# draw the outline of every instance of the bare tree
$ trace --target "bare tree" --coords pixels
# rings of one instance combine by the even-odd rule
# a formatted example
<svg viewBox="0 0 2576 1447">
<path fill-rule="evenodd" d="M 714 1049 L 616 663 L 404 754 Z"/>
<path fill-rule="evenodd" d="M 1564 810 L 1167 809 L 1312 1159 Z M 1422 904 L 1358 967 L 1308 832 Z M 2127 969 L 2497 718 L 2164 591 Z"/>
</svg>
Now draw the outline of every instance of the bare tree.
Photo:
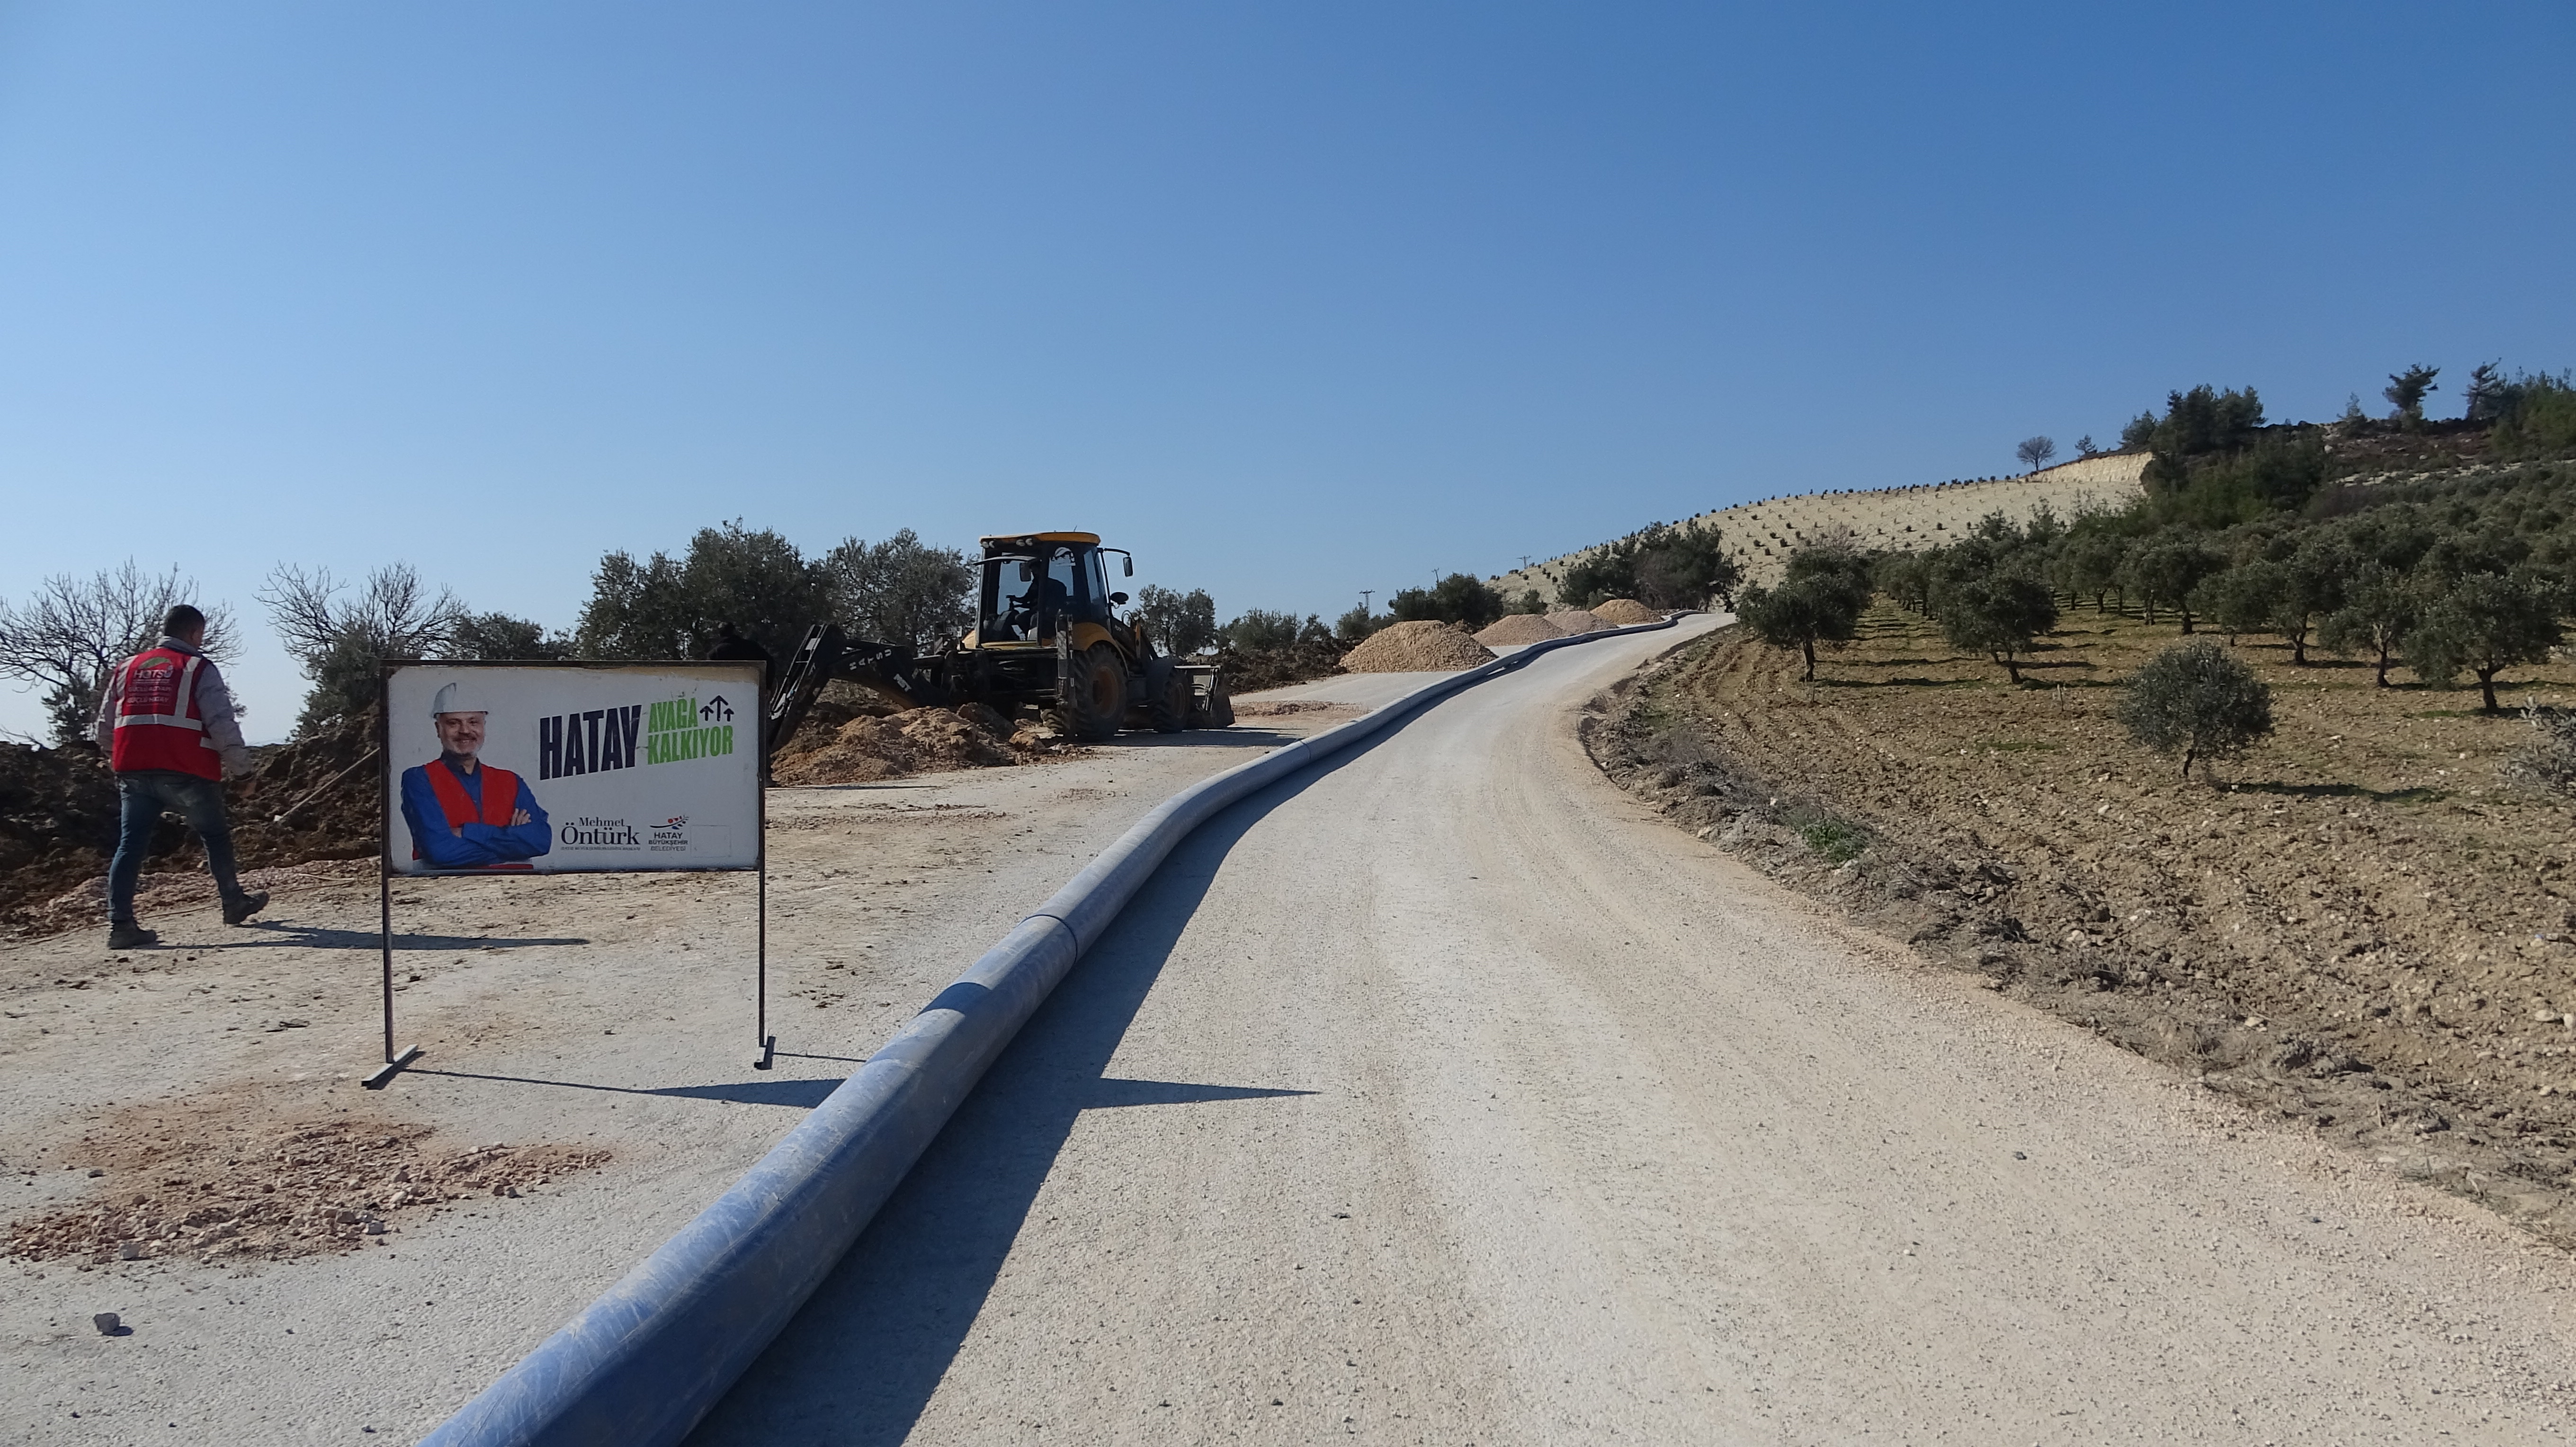
<svg viewBox="0 0 2576 1447">
<path fill-rule="evenodd" d="M 446 589 L 432 593 L 412 565 L 397 562 L 369 572 L 353 599 L 345 601 L 340 596 L 349 585 L 335 578 L 326 566 L 307 571 L 289 563 L 273 568 L 259 596 L 289 653 L 311 670 L 335 649 L 352 640 L 369 646 L 381 657 L 422 657 L 446 644 L 465 615 L 464 606 Z"/>
<path fill-rule="evenodd" d="M 2056 445 L 2051 437 L 2040 435 L 2027 438 L 2017 446 L 2016 455 L 2034 473 L 2056 456 Z"/>
<path fill-rule="evenodd" d="M 233 621 L 228 608 L 197 602 L 197 584 L 174 567 L 164 574 L 145 573 L 131 558 L 115 570 L 103 570 L 85 579 L 63 574 L 48 578 L 22 606 L 0 600 L 0 674 L 46 686 L 44 702 L 55 743 L 69 745 L 86 738 L 108 671 L 158 637 L 167 610 L 180 603 L 197 605 L 209 621 L 203 650 L 220 663 L 234 656 Z"/>
</svg>

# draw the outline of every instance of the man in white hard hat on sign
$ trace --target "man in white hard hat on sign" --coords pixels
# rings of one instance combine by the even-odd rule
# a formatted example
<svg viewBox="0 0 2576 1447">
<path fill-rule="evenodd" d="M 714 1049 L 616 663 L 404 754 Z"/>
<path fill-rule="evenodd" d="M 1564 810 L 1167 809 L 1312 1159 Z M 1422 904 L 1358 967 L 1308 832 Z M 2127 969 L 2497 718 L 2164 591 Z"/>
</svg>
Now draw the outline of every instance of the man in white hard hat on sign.
<svg viewBox="0 0 2576 1447">
<path fill-rule="evenodd" d="M 438 689 L 431 712 L 442 752 L 437 760 L 404 771 L 401 782 L 403 814 L 413 840 L 413 857 L 441 870 L 531 870 L 529 860 L 550 851 L 551 825 L 522 778 L 479 761 L 488 713 L 461 683 L 451 682 Z"/>
</svg>

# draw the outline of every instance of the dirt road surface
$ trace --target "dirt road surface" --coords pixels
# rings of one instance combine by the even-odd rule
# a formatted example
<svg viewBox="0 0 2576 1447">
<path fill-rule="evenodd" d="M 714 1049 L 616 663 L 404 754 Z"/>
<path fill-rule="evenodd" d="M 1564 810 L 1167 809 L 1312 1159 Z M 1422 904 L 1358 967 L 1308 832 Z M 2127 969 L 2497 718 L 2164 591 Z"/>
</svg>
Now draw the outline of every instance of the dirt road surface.
<svg viewBox="0 0 2576 1447">
<path fill-rule="evenodd" d="M 772 1073 L 752 1071 L 753 884 L 748 875 L 597 876 L 398 883 L 395 908 L 401 1038 L 429 1053 L 385 1093 L 356 1086 L 378 1056 L 376 890 L 371 864 L 279 893 L 256 929 L 222 927 L 200 873 L 194 907 L 146 904 L 168 947 L 110 955 L 98 930 L 8 945 L 0 966 L 0 1240 L 42 1223 L 37 1243 L 106 1249 L 0 1256 L 0 1444 L 404 1442 L 425 1433 L 686 1223 L 943 986 L 1148 809 L 1181 787 L 1350 714 L 1327 708 L 1252 718 L 1225 732 L 1133 737 L 1063 762 L 771 793 L 771 1023 L 785 1052 Z M 91 1319 L 116 1311 L 131 1334 L 102 1337 Z"/>
<path fill-rule="evenodd" d="M 1574 709 L 1607 681 L 1675 640 L 1669 633 L 1566 649 L 1442 705 L 1374 747 L 1245 802 L 1189 841 L 1035 1019 L 818 1297 L 697 1433 L 696 1444 L 1303 1442 L 2533 1443 L 2569 1428 L 2570 1263 L 2475 1211 L 2256 1116 L 2086 1034 L 1850 931 L 1610 788 L 1574 743 Z"/>
</svg>

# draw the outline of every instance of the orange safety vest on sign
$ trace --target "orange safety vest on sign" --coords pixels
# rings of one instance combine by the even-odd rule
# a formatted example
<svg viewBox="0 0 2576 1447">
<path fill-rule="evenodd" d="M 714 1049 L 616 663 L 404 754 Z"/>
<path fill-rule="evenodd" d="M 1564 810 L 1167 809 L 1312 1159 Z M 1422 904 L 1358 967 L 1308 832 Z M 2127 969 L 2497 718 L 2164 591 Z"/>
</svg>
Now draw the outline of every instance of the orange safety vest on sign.
<svg viewBox="0 0 2576 1447">
<path fill-rule="evenodd" d="M 516 774 L 485 764 L 477 764 L 482 779 L 480 810 L 447 760 L 440 758 L 425 765 L 425 775 L 439 804 L 445 823 L 452 829 L 477 822 L 496 828 L 510 828 L 520 786 Z M 534 866 L 525 860 L 485 866 L 494 869 L 533 870 Z M 421 857 L 416 846 L 412 857 Z"/>
<path fill-rule="evenodd" d="M 159 770 L 182 772 L 218 782 L 221 778 L 221 755 L 205 733 L 205 723 L 197 705 L 195 684 L 202 656 L 168 648 L 154 648 L 134 656 L 123 666 L 119 706 L 114 721 L 110 763 L 116 772 Z"/>
</svg>

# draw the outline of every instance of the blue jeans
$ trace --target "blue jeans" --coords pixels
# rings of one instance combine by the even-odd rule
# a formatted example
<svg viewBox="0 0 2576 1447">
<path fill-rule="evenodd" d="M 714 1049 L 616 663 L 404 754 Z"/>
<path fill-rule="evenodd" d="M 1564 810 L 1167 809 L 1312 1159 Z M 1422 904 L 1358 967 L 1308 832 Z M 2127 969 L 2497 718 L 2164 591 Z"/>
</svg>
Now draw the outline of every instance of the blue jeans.
<svg viewBox="0 0 2576 1447">
<path fill-rule="evenodd" d="M 217 782 L 175 771 L 144 770 L 117 773 L 120 795 L 120 835 L 109 873 L 110 922 L 125 924 L 134 923 L 133 902 L 140 872 L 163 812 L 179 812 L 204 842 L 208 865 L 224 903 L 229 906 L 246 897 L 239 884 L 221 788 Z"/>
</svg>

